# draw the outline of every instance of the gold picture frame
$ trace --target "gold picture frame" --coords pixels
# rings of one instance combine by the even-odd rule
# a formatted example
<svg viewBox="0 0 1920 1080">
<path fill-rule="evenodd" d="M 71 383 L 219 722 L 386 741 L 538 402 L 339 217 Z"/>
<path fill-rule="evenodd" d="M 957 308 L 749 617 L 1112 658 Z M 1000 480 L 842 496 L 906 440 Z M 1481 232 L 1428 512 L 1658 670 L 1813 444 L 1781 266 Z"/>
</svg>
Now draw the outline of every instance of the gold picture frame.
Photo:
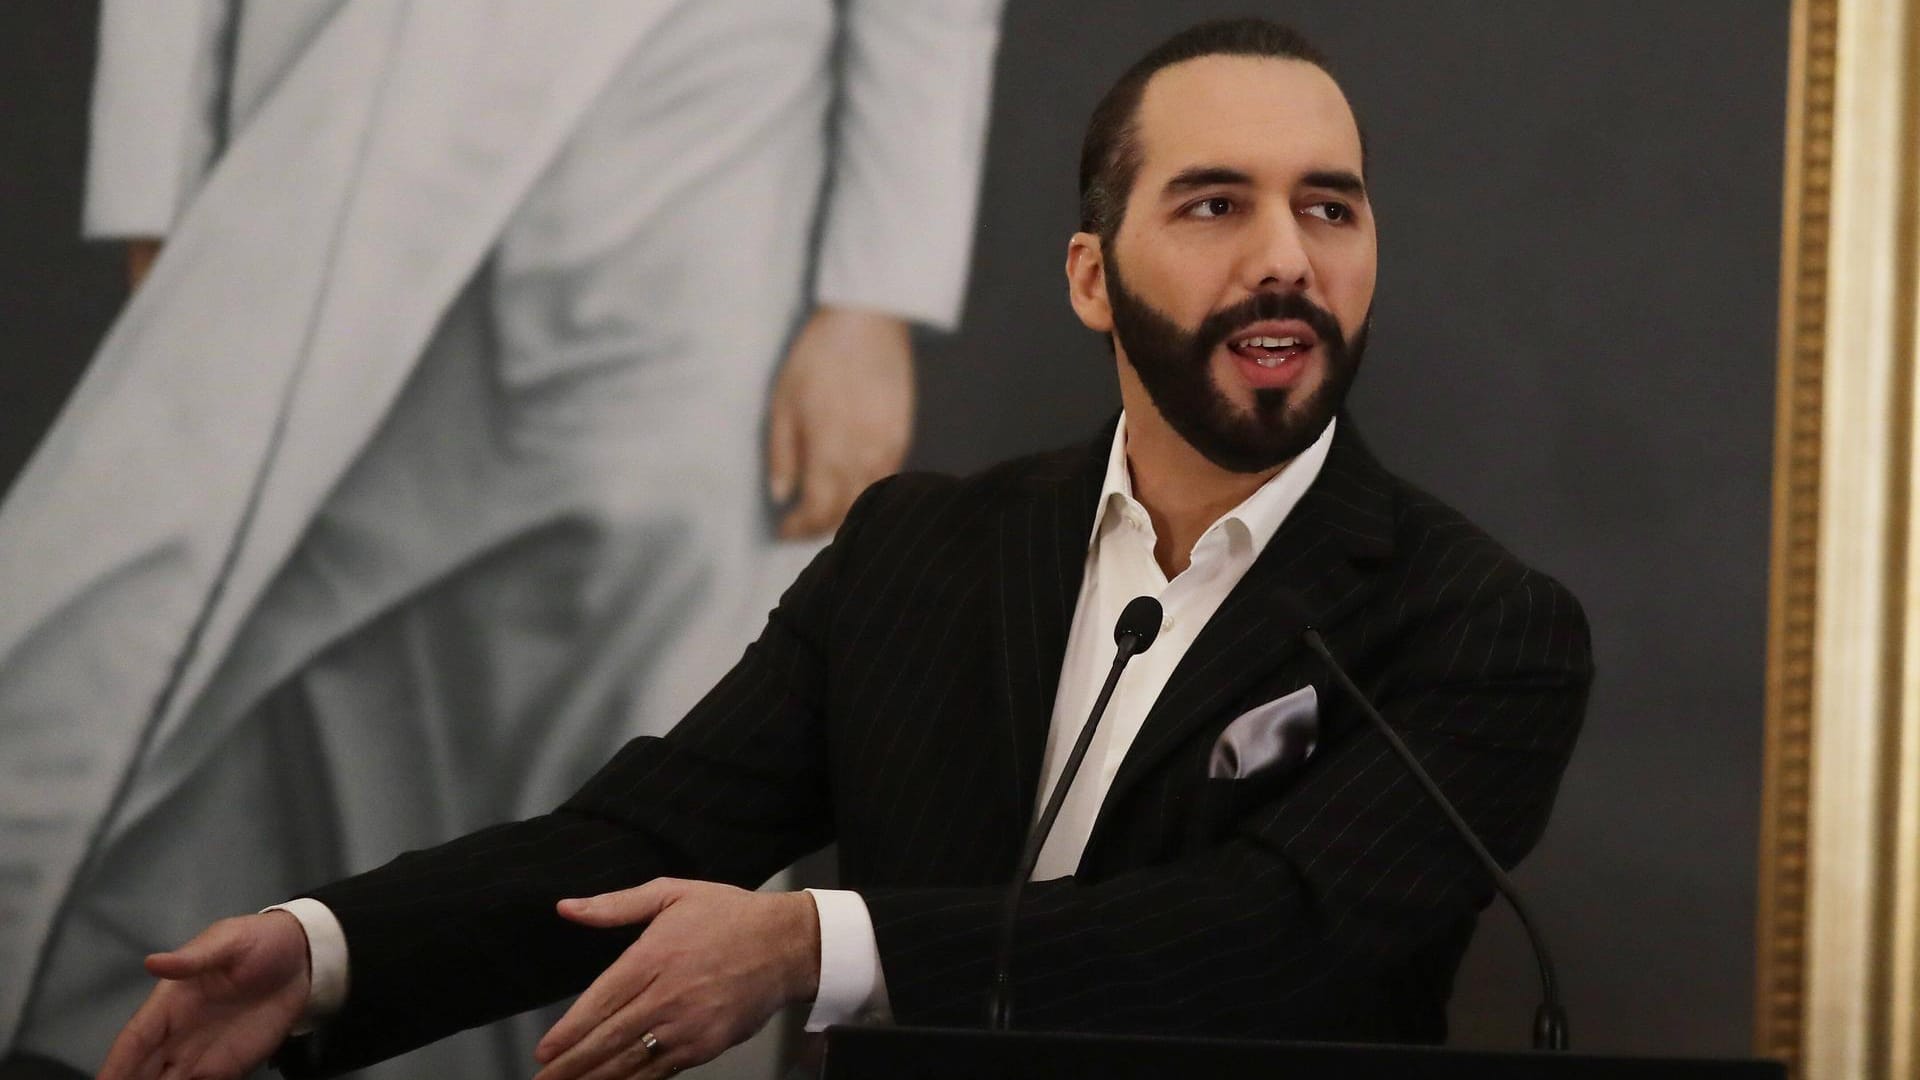
<svg viewBox="0 0 1920 1080">
<path fill-rule="evenodd" d="M 1920 572 L 1920 468 L 1916 468 L 1916 312 L 1920 306 L 1920 85 L 1920 0 L 1794 0 L 1789 64 L 1763 790 L 1756 966 L 1756 1052 L 1788 1062 L 1795 1075 L 1813 1080 L 1873 1080 L 1920 1075 L 1920 686 Z"/>
</svg>

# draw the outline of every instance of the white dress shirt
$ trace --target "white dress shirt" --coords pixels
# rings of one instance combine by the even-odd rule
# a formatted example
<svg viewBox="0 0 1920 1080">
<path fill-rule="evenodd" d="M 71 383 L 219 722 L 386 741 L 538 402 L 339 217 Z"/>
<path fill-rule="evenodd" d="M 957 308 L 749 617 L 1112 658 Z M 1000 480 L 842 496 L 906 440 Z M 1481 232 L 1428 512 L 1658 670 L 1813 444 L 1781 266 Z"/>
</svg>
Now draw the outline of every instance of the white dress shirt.
<svg viewBox="0 0 1920 1080">
<path fill-rule="evenodd" d="M 1197 636 L 1320 473 L 1337 426 L 1331 421 L 1318 440 L 1245 500 L 1211 524 L 1191 549 L 1189 566 L 1169 581 L 1154 558 L 1156 534 L 1146 509 L 1135 499 L 1125 452 L 1127 423 L 1123 414 L 1112 443 L 1049 730 L 1035 817 L 1053 789 L 1109 670 L 1114 653 L 1113 627 L 1124 605 L 1139 595 L 1158 598 L 1164 613 L 1161 631 L 1151 648 L 1131 661 L 1115 690 L 1036 867 L 1034 881 L 1074 874 L 1110 785 L 1157 697 Z M 814 1032 L 834 1024 L 888 1019 L 889 1013 L 885 980 L 871 918 L 863 899 L 855 891 L 809 889 L 819 914 L 821 965 L 818 992 L 805 1027 Z M 308 1017 L 318 1020 L 338 1009 L 348 993 L 346 942 L 333 914 L 309 898 L 281 906 L 306 926 L 313 971 Z"/>
</svg>

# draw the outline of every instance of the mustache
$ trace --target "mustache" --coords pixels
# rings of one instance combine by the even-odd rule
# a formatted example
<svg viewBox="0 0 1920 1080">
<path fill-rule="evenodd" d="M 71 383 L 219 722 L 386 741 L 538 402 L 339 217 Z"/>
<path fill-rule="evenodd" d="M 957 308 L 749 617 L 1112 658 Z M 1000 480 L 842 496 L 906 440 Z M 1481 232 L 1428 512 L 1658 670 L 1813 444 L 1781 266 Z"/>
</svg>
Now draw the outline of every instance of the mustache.
<svg viewBox="0 0 1920 1080">
<path fill-rule="evenodd" d="M 1238 303 L 1209 314 L 1197 327 L 1193 338 L 1204 353 L 1227 341 L 1245 327 L 1262 321 L 1297 320 L 1306 323 L 1335 356 L 1346 350 L 1346 339 L 1338 322 L 1332 314 L 1297 292 L 1260 292 Z"/>
</svg>

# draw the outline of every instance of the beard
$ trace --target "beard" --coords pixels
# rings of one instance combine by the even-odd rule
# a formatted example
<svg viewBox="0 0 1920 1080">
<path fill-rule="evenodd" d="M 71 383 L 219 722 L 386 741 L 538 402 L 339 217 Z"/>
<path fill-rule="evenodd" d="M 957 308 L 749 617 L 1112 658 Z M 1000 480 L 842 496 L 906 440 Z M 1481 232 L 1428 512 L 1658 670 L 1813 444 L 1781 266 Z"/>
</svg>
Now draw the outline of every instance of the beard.
<svg viewBox="0 0 1920 1080">
<path fill-rule="evenodd" d="M 1176 433 L 1217 467 L 1240 473 L 1262 472 L 1289 461 L 1313 445 L 1343 405 L 1364 353 L 1371 316 L 1370 311 L 1350 344 L 1334 316 L 1299 293 L 1264 292 L 1208 315 L 1191 331 L 1125 288 L 1116 262 L 1109 256 L 1106 265 L 1107 292 L 1117 339 L 1156 408 Z M 1213 351 L 1254 322 L 1295 318 L 1312 327 L 1326 362 L 1320 385 L 1305 393 L 1293 388 L 1255 388 L 1251 410 L 1239 410 L 1214 383 L 1210 364 Z"/>
</svg>

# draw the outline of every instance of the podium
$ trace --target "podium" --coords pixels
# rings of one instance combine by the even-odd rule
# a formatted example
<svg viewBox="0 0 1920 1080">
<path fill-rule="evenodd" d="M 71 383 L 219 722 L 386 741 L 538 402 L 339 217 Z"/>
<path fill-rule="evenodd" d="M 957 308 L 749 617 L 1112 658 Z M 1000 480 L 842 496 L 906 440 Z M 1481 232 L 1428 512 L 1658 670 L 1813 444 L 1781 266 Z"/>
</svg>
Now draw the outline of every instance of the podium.
<svg viewBox="0 0 1920 1080">
<path fill-rule="evenodd" d="M 1607 1080 L 1644 1077 L 1677 1080 L 1786 1080 L 1784 1064 L 1758 1060 L 1662 1059 L 1545 1052 L 1482 1052 L 1430 1047 L 1309 1043 L 1066 1033 L 990 1032 L 980 1030 L 891 1027 L 830 1027 L 822 1080 L 1156 1080 L 1172 1076 L 1183 1080 L 1505 1080 Z"/>
</svg>

